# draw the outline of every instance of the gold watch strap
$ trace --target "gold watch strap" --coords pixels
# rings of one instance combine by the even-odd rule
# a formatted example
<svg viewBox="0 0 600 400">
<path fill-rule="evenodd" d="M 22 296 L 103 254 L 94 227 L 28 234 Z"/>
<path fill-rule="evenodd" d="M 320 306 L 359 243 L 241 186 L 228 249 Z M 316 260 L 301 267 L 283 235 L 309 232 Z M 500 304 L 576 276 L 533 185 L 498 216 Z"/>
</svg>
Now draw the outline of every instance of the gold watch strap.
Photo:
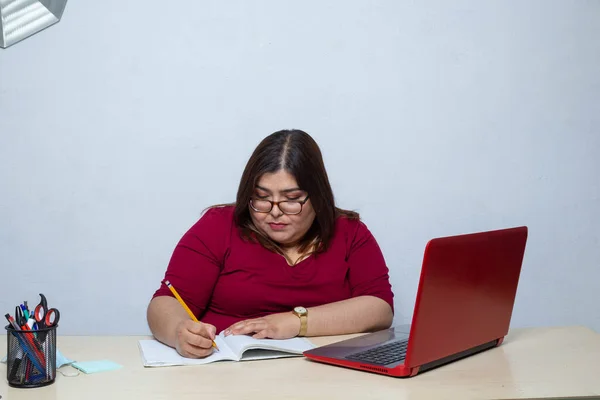
<svg viewBox="0 0 600 400">
<path fill-rule="evenodd" d="M 306 336 L 307 330 L 307 314 L 299 316 L 301 325 L 300 328 L 300 330 L 298 336 Z"/>
</svg>

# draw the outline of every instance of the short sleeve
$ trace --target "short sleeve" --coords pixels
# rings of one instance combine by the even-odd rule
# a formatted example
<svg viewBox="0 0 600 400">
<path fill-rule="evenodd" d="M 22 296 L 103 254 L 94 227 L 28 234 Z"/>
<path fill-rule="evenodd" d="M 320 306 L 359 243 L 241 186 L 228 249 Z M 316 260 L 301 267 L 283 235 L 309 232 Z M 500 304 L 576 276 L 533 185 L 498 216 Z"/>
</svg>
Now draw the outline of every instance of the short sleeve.
<svg viewBox="0 0 600 400">
<path fill-rule="evenodd" d="M 165 273 L 164 279 L 170 281 L 173 286 L 194 314 L 200 319 L 206 309 L 223 265 L 226 254 L 228 250 L 233 222 L 233 207 L 210 208 L 188 231 L 187 231 L 176 245 Z M 162 283 L 152 297 L 163 296 L 173 296 L 171 291 Z"/>
<path fill-rule="evenodd" d="M 352 297 L 368 295 L 380 298 L 389 304 L 394 311 L 393 298 L 393 294 L 389 280 L 389 271 L 386 265 L 384 257 L 380 248 L 374 237 L 364 223 L 360 221 L 348 221 L 349 225 L 349 230 L 347 256 L 347 262 L 349 265 L 349 280 Z"/>
</svg>

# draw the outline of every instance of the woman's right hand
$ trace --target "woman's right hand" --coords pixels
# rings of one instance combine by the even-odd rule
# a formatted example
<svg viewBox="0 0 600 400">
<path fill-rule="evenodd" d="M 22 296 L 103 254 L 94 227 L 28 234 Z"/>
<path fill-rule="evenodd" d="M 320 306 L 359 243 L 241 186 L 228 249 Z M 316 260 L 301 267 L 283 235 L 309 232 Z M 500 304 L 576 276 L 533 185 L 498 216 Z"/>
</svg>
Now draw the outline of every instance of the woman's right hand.
<svg viewBox="0 0 600 400">
<path fill-rule="evenodd" d="M 188 358 L 202 358 L 212 354 L 213 350 L 212 343 L 215 337 L 216 329 L 213 325 L 187 319 L 178 323 L 176 327 L 176 351 L 182 356 Z"/>
</svg>

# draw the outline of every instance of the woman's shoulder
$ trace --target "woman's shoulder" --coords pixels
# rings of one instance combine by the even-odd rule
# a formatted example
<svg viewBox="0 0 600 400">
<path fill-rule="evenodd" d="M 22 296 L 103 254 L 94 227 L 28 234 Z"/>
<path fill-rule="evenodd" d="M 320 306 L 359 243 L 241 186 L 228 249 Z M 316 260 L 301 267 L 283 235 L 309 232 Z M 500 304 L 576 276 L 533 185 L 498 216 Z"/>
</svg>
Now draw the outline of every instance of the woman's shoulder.
<svg viewBox="0 0 600 400">
<path fill-rule="evenodd" d="M 335 223 L 336 229 L 346 230 L 349 229 L 355 229 L 361 226 L 366 226 L 358 214 L 340 214 L 336 216 Z"/>
<path fill-rule="evenodd" d="M 203 211 L 201 215 L 191 227 L 186 232 L 180 240 L 179 245 L 199 253 L 208 249 L 212 255 L 223 257 L 229 247 L 231 234 L 231 228 L 233 223 L 234 207 L 228 206 L 211 206 Z"/>
<path fill-rule="evenodd" d="M 369 230 L 367 226 L 361 219 L 358 215 L 349 215 L 341 214 L 336 217 L 334 233 L 334 237 L 343 237 L 350 240 L 354 239 L 357 236 L 361 236 L 365 234 L 370 234 Z"/>
<path fill-rule="evenodd" d="M 235 206 L 231 205 L 219 205 L 215 206 L 211 206 L 204 210 L 202 214 L 195 224 L 194 224 L 196 228 L 209 229 L 213 230 L 227 228 L 231 227 L 234 217 Z"/>
<path fill-rule="evenodd" d="M 377 245 L 377 242 L 371 231 L 363 221 L 359 218 L 341 215 L 336 218 L 336 223 L 332 243 L 336 246 L 341 245 L 345 247 L 348 254 L 359 248 L 363 248 L 364 245 L 369 244 L 373 244 Z"/>
<path fill-rule="evenodd" d="M 208 207 L 204 212 L 202 218 L 217 218 L 228 219 L 233 218 L 234 213 L 235 209 L 235 206 L 230 204 L 224 205 L 217 205 Z"/>
</svg>

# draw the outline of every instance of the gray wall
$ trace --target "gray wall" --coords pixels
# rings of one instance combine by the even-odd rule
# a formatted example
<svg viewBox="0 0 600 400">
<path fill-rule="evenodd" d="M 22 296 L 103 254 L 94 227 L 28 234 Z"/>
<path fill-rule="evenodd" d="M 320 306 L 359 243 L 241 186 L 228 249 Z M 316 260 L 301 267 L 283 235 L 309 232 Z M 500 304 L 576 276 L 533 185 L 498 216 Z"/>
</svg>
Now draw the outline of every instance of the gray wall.
<svg viewBox="0 0 600 400">
<path fill-rule="evenodd" d="M 526 224 L 530 233 L 512 326 L 584 324 L 600 331 L 599 297 L 600 151 L 600 1 L 377 1 L 179 1 L 176 8 L 159 2 L 107 0 L 69 2 L 61 23 L 0 53 L 0 310 L 3 314 L 25 298 L 34 303 L 42 291 L 62 313 L 62 334 L 146 334 L 145 307 L 161 278 L 175 244 L 207 205 L 233 200 L 242 168 L 259 139 L 281 128 L 301 128 L 312 134 L 321 145 L 339 206 L 358 210 L 379 241 L 391 270 L 398 323 L 410 322 L 424 246 L 433 237 Z"/>
</svg>

